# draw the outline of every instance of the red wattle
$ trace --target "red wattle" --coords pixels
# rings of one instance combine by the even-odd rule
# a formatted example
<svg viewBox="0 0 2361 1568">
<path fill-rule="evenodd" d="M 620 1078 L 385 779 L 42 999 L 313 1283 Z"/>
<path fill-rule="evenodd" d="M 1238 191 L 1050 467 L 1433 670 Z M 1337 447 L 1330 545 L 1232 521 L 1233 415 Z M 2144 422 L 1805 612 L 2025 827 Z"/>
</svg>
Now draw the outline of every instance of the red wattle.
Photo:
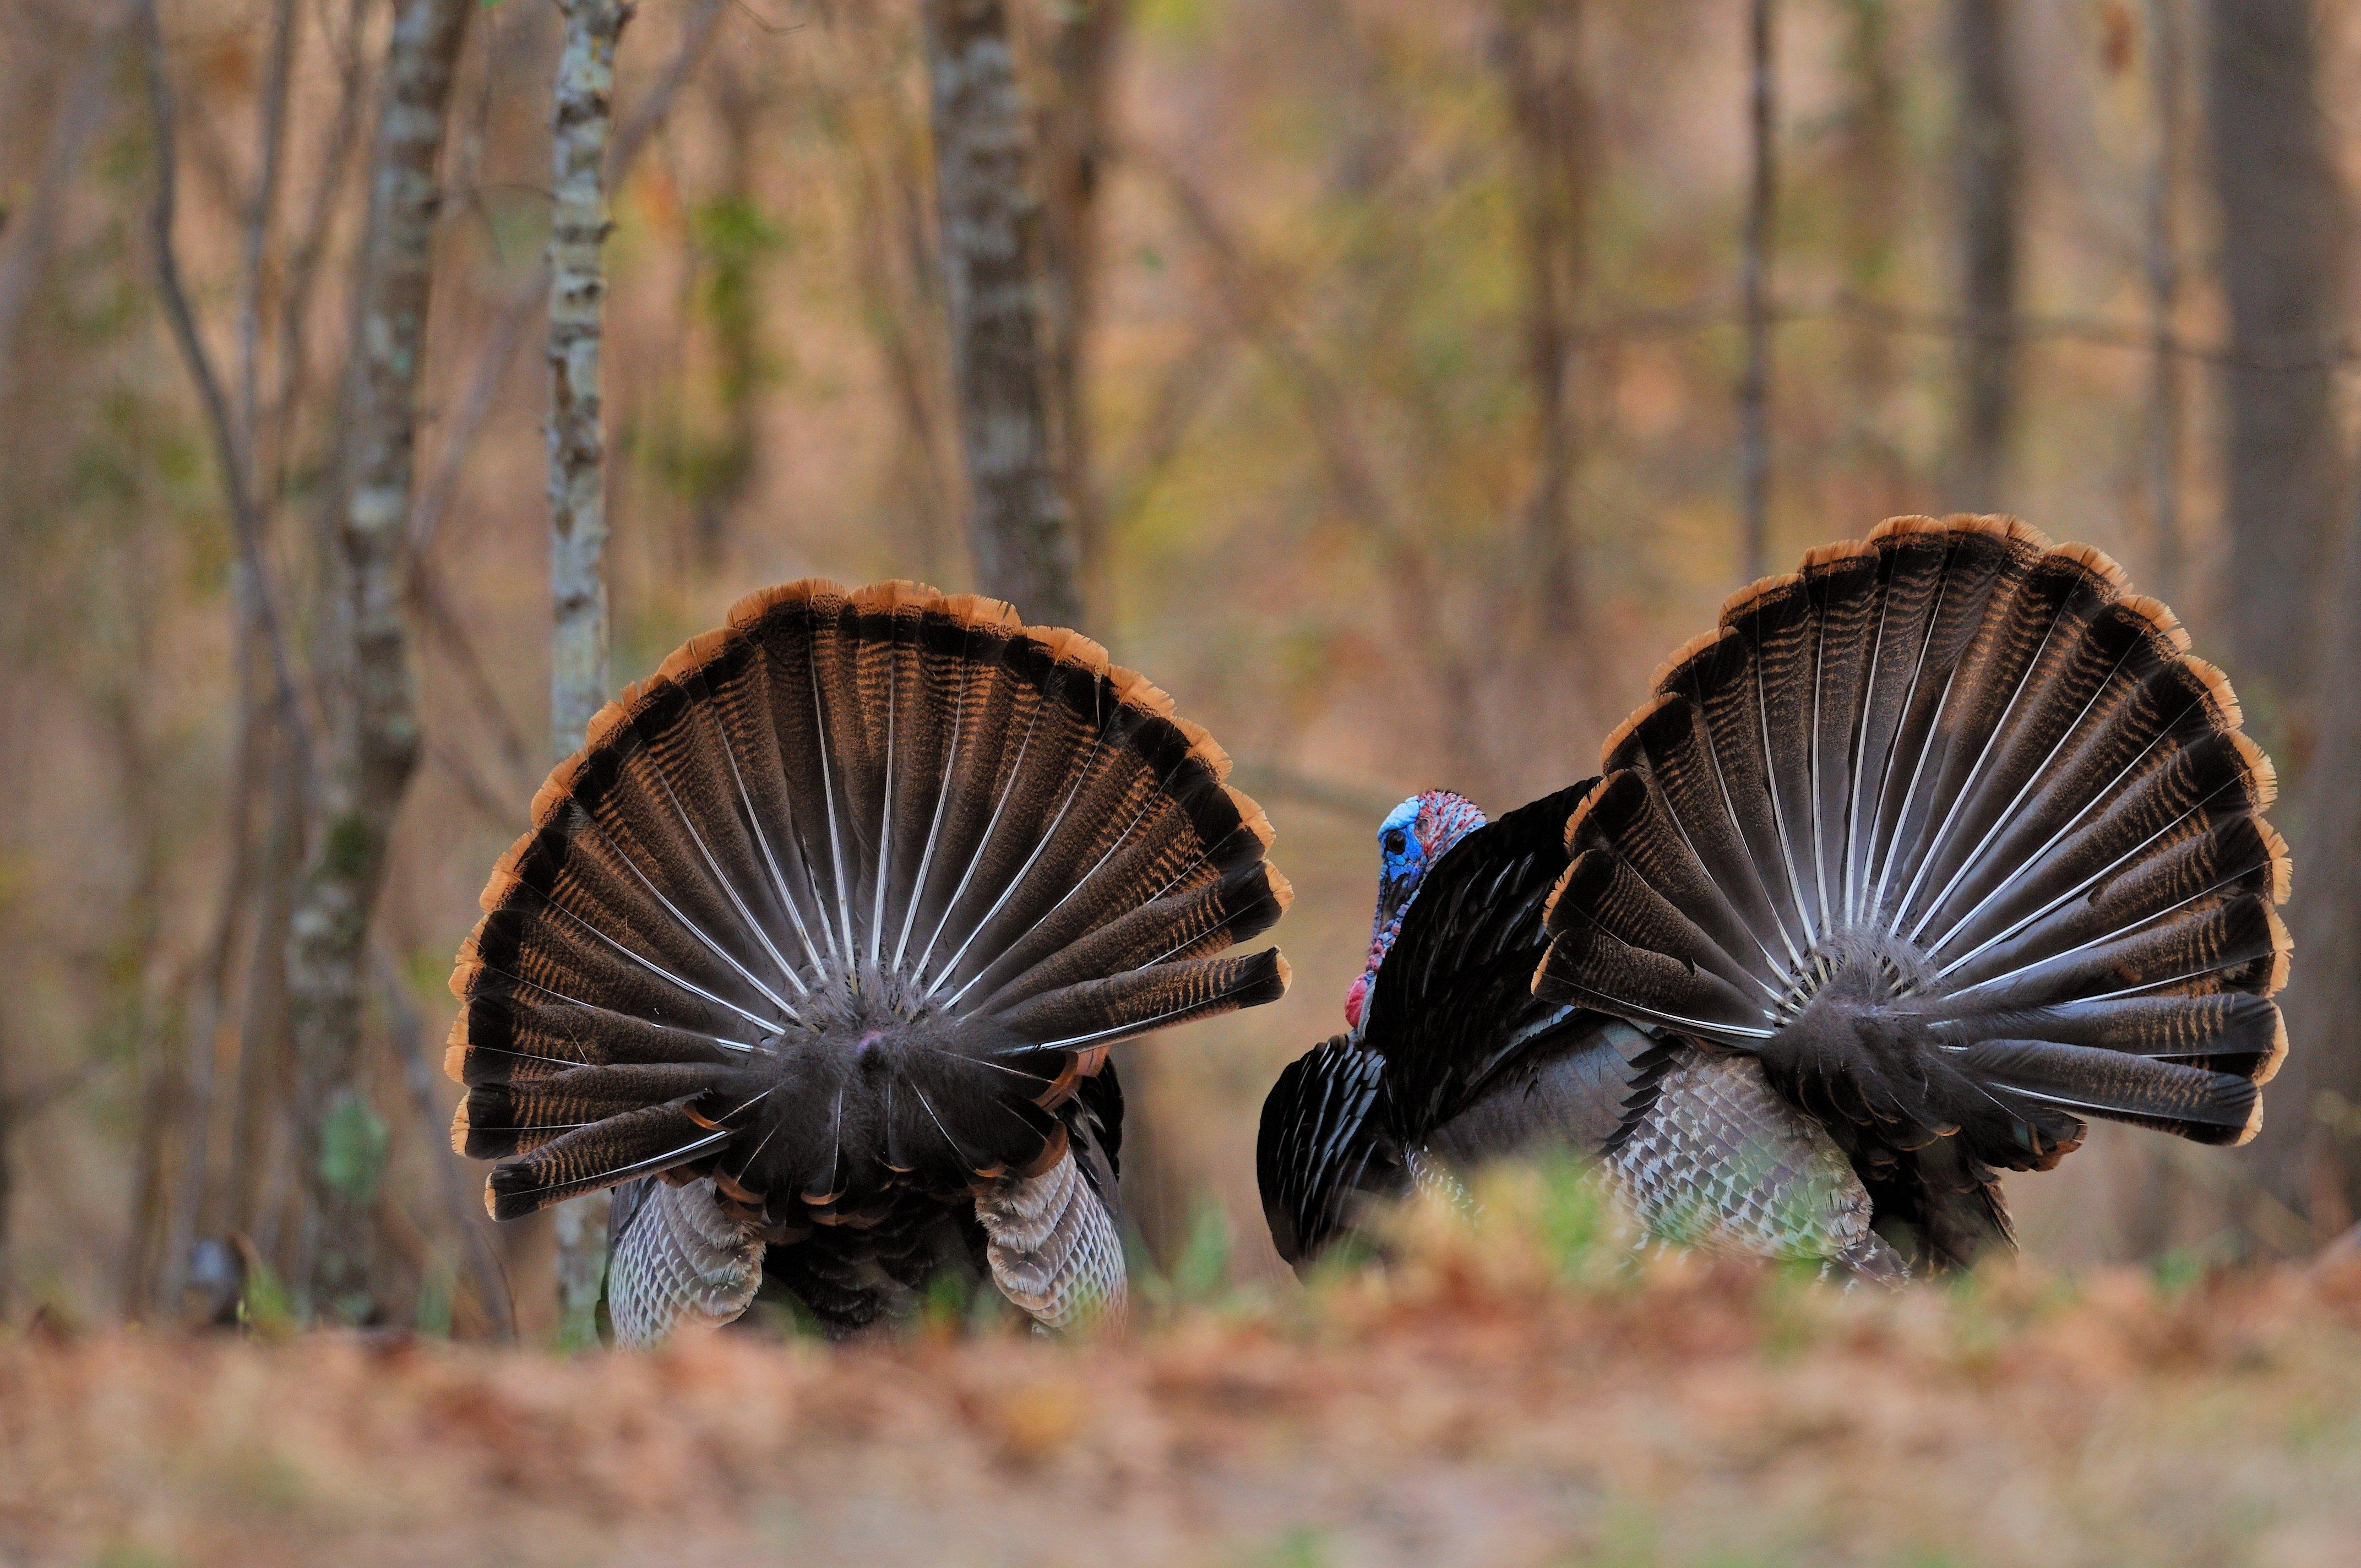
<svg viewBox="0 0 2361 1568">
<path fill-rule="evenodd" d="M 1365 972 L 1354 980 L 1348 991 L 1343 1006 L 1349 1028 L 1358 1029 L 1361 1025 L 1363 1011 L 1370 983 L 1370 977 Z"/>
</svg>

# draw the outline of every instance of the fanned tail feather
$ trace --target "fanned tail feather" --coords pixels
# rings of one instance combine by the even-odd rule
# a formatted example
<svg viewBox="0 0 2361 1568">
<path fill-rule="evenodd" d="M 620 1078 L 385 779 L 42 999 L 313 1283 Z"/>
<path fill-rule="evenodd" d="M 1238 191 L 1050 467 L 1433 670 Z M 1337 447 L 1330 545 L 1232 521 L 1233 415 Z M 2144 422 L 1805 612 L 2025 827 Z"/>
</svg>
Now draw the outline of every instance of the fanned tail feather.
<svg viewBox="0 0 2361 1568">
<path fill-rule="evenodd" d="M 1221 957 L 1278 919 L 1290 893 L 1264 858 L 1271 830 L 1255 804 L 1227 786 L 1228 758 L 1154 686 L 1073 632 L 1027 628 L 1005 604 L 893 582 L 852 592 L 808 580 L 752 596 L 592 720 L 583 751 L 556 768 L 534 799 L 532 828 L 497 865 L 451 981 L 463 1004 L 445 1066 L 469 1091 L 454 1129 L 464 1153 L 498 1160 L 487 1201 L 504 1218 L 636 1176 L 704 1177 L 739 1220 L 777 1230 L 844 1218 L 895 1190 L 961 1195 L 977 1183 L 1048 1170 L 1070 1151 L 1062 1109 L 1121 1039 L 1277 997 L 1288 977 L 1278 952 Z"/>
<path fill-rule="evenodd" d="M 1545 915 L 1553 943 L 1534 979 L 1540 995 L 1599 1008 L 1760 1058 L 1773 1085 L 1861 1148 L 1913 1152 L 1956 1135 L 1962 1169 L 2047 1166 L 2080 1141 L 2089 1115 L 2153 1126 L 2206 1143 L 2242 1143 L 2260 1124 L 2259 1093 L 2286 1049 L 2273 995 L 2287 974 L 2287 849 L 2264 818 L 2276 785 L 2222 673 L 2194 658 L 2171 611 L 2130 591 L 2119 568 L 2095 551 L 2050 543 L 2013 519 L 1898 519 L 1733 597 L 1716 632 L 1682 649 L 1659 674 L 1653 697 L 1608 740 L 1603 780 L 1568 822 L 1569 865 Z"/>
</svg>

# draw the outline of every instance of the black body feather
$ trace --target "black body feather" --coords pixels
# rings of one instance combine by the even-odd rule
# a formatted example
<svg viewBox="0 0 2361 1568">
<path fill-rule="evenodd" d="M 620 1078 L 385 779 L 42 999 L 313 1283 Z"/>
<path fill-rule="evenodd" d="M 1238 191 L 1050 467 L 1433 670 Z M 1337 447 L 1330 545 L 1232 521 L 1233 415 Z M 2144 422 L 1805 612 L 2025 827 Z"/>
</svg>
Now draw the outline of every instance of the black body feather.
<svg viewBox="0 0 2361 1568">
<path fill-rule="evenodd" d="M 1257 1161 L 1265 1211 L 1281 1256 L 1299 1267 L 1313 1260 L 1369 1200 L 1401 1197 L 1412 1184 L 1407 1151 L 1432 1151 L 1468 1166 L 1549 1141 L 1596 1152 L 1616 1125 L 1639 1036 L 1610 1016 L 1534 996 L 1530 977 L 1549 943 L 1541 911 L 1565 864 L 1564 822 L 1596 781 L 1587 781 L 1522 807 L 1466 835 L 1427 871 L 1378 974 L 1361 1036 L 1337 1036 L 1290 1065 L 1264 1102 Z"/>
</svg>

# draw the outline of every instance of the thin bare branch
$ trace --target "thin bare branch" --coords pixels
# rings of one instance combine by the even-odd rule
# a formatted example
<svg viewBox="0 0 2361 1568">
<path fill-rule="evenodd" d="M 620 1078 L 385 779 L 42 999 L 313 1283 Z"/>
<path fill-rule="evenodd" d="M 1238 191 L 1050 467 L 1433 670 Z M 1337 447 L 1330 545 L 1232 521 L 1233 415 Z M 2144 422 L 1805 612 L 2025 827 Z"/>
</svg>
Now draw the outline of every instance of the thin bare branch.
<svg viewBox="0 0 2361 1568">
<path fill-rule="evenodd" d="M 525 827 L 526 815 L 513 792 L 503 790 L 487 779 L 476 764 L 456 748 L 430 738 L 425 745 L 425 759 L 444 773 L 456 785 L 463 800 L 489 826 L 512 834 Z"/>
<path fill-rule="evenodd" d="M 412 604 L 429 638 L 452 662 L 477 714 L 490 731 L 509 777 L 511 788 L 527 799 L 547 771 L 509 712 L 490 675 L 489 668 L 451 598 L 440 567 L 429 560 L 413 559 L 409 587 Z"/>
<path fill-rule="evenodd" d="M 178 188 L 175 122 L 157 0 L 135 0 L 133 16 L 142 41 L 152 128 L 156 139 L 157 175 L 148 219 L 159 291 L 180 353 L 197 389 L 214 445 L 246 593 L 250 594 L 254 620 L 270 661 L 279 703 L 302 751 L 309 751 L 309 741 L 296 701 L 291 661 L 262 554 L 259 516 L 253 499 L 249 458 L 224 388 L 199 331 L 180 268 L 174 236 Z"/>
<path fill-rule="evenodd" d="M 258 131 L 258 170 L 252 196 L 244 214 L 240 292 L 237 326 L 238 357 L 237 423 L 243 447 L 250 455 L 258 450 L 258 409 L 262 302 L 266 287 L 269 242 L 281 180 L 287 116 L 298 30 L 294 0 L 274 0 L 270 48 Z"/>
<path fill-rule="evenodd" d="M 412 560 L 424 561 L 456 497 L 467 466 L 497 404 L 500 386 L 534 319 L 550 297 L 551 275 L 546 259 L 502 300 L 481 339 L 483 343 L 463 394 L 440 433 L 437 463 L 411 522 Z M 609 149 L 607 186 L 619 191 L 635 159 L 668 117 L 680 93 L 708 52 L 725 6 L 724 0 L 693 0 L 682 20 L 678 48 L 642 97 L 617 128 Z"/>
<path fill-rule="evenodd" d="M 1263 350 L 1291 390 L 1315 440 L 1324 474 L 1345 514 L 1370 533 L 1389 586 L 1391 600 L 1405 634 L 1438 685 L 1437 700 L 1453 767 L 1480 768 L 1486 755 L 1479 731 L 1473 667 L 1444 630 L 1440 610 L 1437 576 L 1421 542 L 1400 515 L 1352 421 L 1353 399 L 1323 364 L 1302 344 L 1264 268 L 1254 261 L 1202 190 L 1184 171 L 1153 149 L 1135 144 L 1126 156 L 1161 184 L 1215 270 L 1222 286 L 1222 302 L 1239 331 Z"/>
</svg>

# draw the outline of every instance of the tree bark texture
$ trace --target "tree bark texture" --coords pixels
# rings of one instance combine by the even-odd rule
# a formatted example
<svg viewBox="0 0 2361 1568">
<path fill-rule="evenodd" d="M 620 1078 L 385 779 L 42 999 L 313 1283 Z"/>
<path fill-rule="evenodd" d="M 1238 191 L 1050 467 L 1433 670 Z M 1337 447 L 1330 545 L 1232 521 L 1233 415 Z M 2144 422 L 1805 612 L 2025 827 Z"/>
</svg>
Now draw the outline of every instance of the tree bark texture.
<svg viewBox="0 0 2361 1568">
<path fill-rule="evenodd" d="M 2283 751 L 2287 711 L 2305 696 L 2317 644 L 2317 589 L 2330 564 L 2327 544 L 2340 519 L 2345 465 L 2335 422 L 2333 370 L 2324 361 L 2325 341 L 2339 323 L 2352 220 L 2349 203 L 2331 157 L 2330 128 L 2321 111 L 2316 11 L 2309 0 L 2210 0 L 2207 70 L 2212 149 L 2233 361 L 2225 369 L 2228 613 L 2239 688 L 2273 749 Z"/>
<path fill-rule="evenodd" d="M 1526 372 L 1534 404 L 1536 472 L 1523 518 L 1535 630 L 1554 644 L 1578 631 L 1586 608 L 1573 511 L 1580 448 L 1576 401 L 1577 358 L 1575 332 L 1589 275 L 1594 114 L 1583 71 L 1584 0 L 1511 0 L 1495 46 L 1520 146 L 1518 197 L 1525 275 L 1524 325 Z"/>
<path fill-rule="evenodd" d="M 304 879 L 290 920 L 288 979 L 297 1083 L 298 1148 L 307 1199 L 300 1293 L 311 1311 L 361 1321 L 375 1314 L 369 1277 L 386 1131 L 359 1082 L 363 952 L 393 820 L 415 764 L 419 745 L 404 611 L 405 534 L 412 499 L 418 396 L 431 292 L 433 247 L 441 196 L 436 173 L 460 47 L 478 0 L 406 0 L 397 7 L 384 70 L 352 358 L 353 409 L 345 445 L 346 500 L 338 526 L 344 603 L 329 620 L 330 654 L 349 685 L 334 700 L 333 729 L 319 772 L 318 806 Z"/>
<path fill-rule="evenodd" d="M 1750 71 L 1750 181 L 1742 257 L 1744 358 L 1739 389 L 1739 460 L 1743 526 L 1742 553 L 1745 581 L 1758 580 L 1769 572 L 1771 309 L 1769 294 L 1776 192 L 1773 0 L 1752 0 L 1749 19 Z"/>
<path fill-rule="evenodd" d="M 124 22 L 133 11 L 126 5 L 94 28 L 71 74 L 59 85 L 40 167 L 28 190 L 12 191 L 13 206 L 0 238 L 0 399 L 8 396 L 20 381 L 15 342 L 54 253 L 67 198 L 89 146 L 104 127 L 111 104 L 109 89 Z"/>
<path fill-rule="evenodd" d="M 1908 160 L 1903 124 L 1903 87 L 1896 43 L 1897 19 L 1894 0 L 1849 0 L 1845 60 L 1848 97 L 1841 117 L 1835 170 L 1843 186 L 1837 240 L 1846 290 L 1859 298 L 1882 304 L 1893 299 L 1903 252 Z M 1883 517 L 1918 510 L 1912 493 L 1912 467 L 1897 437 L 1896 390 L 1902 375 L 1894 335 L 1884 323 L 1862 318 L 1848 324 L 1844 354 L 1849 436 L 1868 488 L 1852 515 Z"/>
<path fill-rule="evenodd" d="M 1961 351 L 1961 395 L 1955 494 L 1948 503 L 1960 510 L 1989 511 L 2004 508 L 2009 483 L 2008 451 L 2015 412 L 2017 349 L 2013 330 L 2018 303 L 2022 151 L 2018 94 L 2009 22 L 2012 0 L 1954 0 L 1953 41 L 1958 84 L 1956 139 L 1959 284 L 1968 331 Z"/>
<path fill-rule="evenodd" d="M 709 99 L 720 129 L 722 170 L 715 221 L 697 258 L 704 270 L 699 287 L 714 349 L 714 389 L 721 423 L 711 452 L 699 462 L 692 509 L 692 530 L 696 564 L 707 573 L 719 573 L 729 561 L 734 521 L 760 478 L 760 397 L 765 360 L 763 264 L 771 243 L 759 202 L 758 168 L 771 150 L 763 134 L 762 94 L 726 59 L 714 64 Z"/>
<path fill-rule="evenodd" d="M 1111 587 L 1110 543 L 1093 462 L 1093 433 L 1087 400 L 1088 358 L 1097 315 L 1101 181 L 1109 157 L 1114 77 L 1131 0 L 1080 0 L 1055 7 L 1044 51 L 1051 92 L 1042 117 L 1048 201 L 1044 280 L 1051 349 L 1052 425 L 1057 433 L 1062 488 L 1071 517 L 1086 603 L 1104 608 Z"/>
<path fill-rule="evenodd" d="M 632 8 L 618 0 L 559 0 L 565 27 L 555 90 L 549 358 L 555 382 L 548 440 L 552 600 L 551 673 L 552 753 L 560 760 L 580 747 L 589 721 L 607 698 L 609 631 L 604 555 L 608 533 L 600 371 L 603 308 L 607 288 L 603 244 L 609 229 L 606 178 L 616 48 Z M 569 1201 L 555 1212 L 556 1266 L 562 1336 L 575 1343 L 594 1342 L 596 1310 L 605 1272 L 610 1194 L 601 1191 Z"/>
<path fill-rule="evenodd" d="M 939 223 L 954 345 L 954 367 L 970 488 L 971 531 L 980 586 L 1036 622 L 1071 625 L 1080 620 L 1077 546 L 1054 431 L 1049 336 L 1045 327 L 1042 276 L 1042 203 L 1036 181 L 1035 126 L 1021 89 L 1005 0 L 924 0 L 923 19 L 929 81 Z"/>
<path fill-rule="evenodd" d="M 2148 438 L 2153 538 L 2151 554 L 2155 594 L 2170 603 L 2180 599 L 2182 577 L 2181 477 L 2186 400 L 2184 362 L 2174 340 L 2181 290 L 2178 182 L 2186 157 L 2184 20 L 2179 0 L 2147 0 L 2148 68 L 2152 115 L 2157 136 L 2146 214 L 2145 258 L 2154 348 L 2151 355 Z"/>
<path fill-rule="evenodd" d="M 2361 683 L 2353 674 L 2361 668 L 2361 515 L 2345 526 L 2323 638 L 2324 669 L 2342 673 L 2321 683 L 2315 749 L 2295 795 L 2293 850 L 2296 872 L 2290 920 L 2295 948 L 2290 992 L 2283 1001 L 2290 1041 L 2289 1056 L 2268 1092 L 2265 1123 L 2250 1152 L 2271 1192 L 2311 1219 L 2315 1238 L 2323 1242 L 2351 1226 L 2361 1209 L 2361 1049 L 2352 1022 L 2361 1003 Z"/>
<path fill-rule="evenodd" d="M 16 1141 L 18 1119 L 6 1069 L 9 1043 L 4 1029 L 0 1029 L 0 1315 L 7 1312 L 13 1289 L 14 1264 L 12 1221 L 16 1181 Z"/>
</svg>

